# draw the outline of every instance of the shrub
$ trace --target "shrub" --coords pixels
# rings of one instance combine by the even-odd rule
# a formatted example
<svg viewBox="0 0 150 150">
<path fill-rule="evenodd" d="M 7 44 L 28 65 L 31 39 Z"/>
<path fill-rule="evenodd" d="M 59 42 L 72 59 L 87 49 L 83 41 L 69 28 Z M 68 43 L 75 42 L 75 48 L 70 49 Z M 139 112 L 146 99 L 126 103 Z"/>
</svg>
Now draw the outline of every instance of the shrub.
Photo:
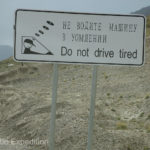
<svg viewBox="0 0 150 150">
<path fill-rule="evenodd" d="M 146 147 L 144 147 L 144 150 L 150 150 L 150 148 Z"/>
<path fill-rule="evenodd" d="M 123 97 L 121 94 L 119 98 L 122 99 Z"/>
<path fill-rule="evenodd" d="M 150 125 L 147 125 L 146 128 L 147 132 L 150 133 Z"/>
<path fill-rule="evenodd" d="M 117 121 L 116 128 L 119 130 L 126 130 L 127 128 L 127 126 L 126 122 L 120 121 L 118 123 Z"/>
<path fill-rule="evenodd" d="M 110 93 L 107 93 L 108 98 L 110 95 Z"/>
<path fill-rule="evenodd" d="M 148 115 L 147 118 L 147 120 L 150 120 L 150 115 Z"/>
<path fill-rule="evenodd" d="M 143 117 L 144 116 L 144 112 L 142 112 L 139 117 Z"/>
<path fill-rule="evenodd" d="M 148 94 L 147 96 L 146 94 L 145 99 L 149 99 L 150 97 Z"/>
</svg>

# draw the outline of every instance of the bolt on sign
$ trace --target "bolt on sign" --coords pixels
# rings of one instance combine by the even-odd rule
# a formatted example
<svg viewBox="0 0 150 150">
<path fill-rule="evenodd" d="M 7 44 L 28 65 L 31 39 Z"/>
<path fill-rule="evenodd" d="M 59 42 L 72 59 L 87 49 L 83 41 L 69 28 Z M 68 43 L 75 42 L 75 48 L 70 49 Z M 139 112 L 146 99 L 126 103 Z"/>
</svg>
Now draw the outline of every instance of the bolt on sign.
<svg viewBox="0 0 150 150">
<path fill-rule="evenodd" d="M 86 13 L 64 12 L 49 11 L 27 10 L 17 10 L 15 18 L 15 47 L 14 56 L 15 60 L 20 61 L 50 62 L 67 63 L 73 63 L 96 64 L 103 64 L 130 65 L 142 65 L 144 62 L 144 54 L 145 32 L 145 17 L 140 15 L 124 15 L 102 14 Z"/>
</svg>

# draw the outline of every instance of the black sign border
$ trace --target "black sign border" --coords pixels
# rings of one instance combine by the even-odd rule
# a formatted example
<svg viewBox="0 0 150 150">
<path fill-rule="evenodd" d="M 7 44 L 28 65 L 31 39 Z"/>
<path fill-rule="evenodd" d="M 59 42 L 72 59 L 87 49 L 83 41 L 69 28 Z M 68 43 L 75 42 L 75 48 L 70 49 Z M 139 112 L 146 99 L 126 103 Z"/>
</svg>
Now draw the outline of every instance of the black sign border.
<svg viewBox="0 0 150 150">
<path fill-rule="evenodd" d="M 120 14 L 104 14 L 94 13 L 78 12 L 72 12 L 56 11 L 40 10 L 21 9 L 17 9 L 15 12 L 15 17 L 14 34 L 14 60 L 18 62 L 37 62 L 50 63 L 67 64 L 79 64 L 96 65 L 121 65 L 128 66 L 126 65 L 131 66 L 140 66 L 144 64 L 144 60 L 145 56 L 144 54 L 145 44 L 145 36 L 146 30 L 145 32 L 146 26 L 146 20 L 145 16 L 141 15 L 134 14 L 130 15 Z M 113 63 L 99 63 L 83 62 L 73 62 L 67 61 L 69 62 L 65 61 L 54 61 L 38 60 L 31 60 L 17 59 L 16 56 L 16 38 L 17 30 L 16 32 L 17 24 L 17 13 L 20 11 L 25 11 L 38 12 L 55 13 L 73 14 L 82 15 L 80 14 L 85 15 L 92 15 L 109 16 L 116 16 L 133 17 L 142 17 L 144 20 L 143 37 L 143 50 L 142 63 L 140 64 L 129 64 Z"/>
</svg>

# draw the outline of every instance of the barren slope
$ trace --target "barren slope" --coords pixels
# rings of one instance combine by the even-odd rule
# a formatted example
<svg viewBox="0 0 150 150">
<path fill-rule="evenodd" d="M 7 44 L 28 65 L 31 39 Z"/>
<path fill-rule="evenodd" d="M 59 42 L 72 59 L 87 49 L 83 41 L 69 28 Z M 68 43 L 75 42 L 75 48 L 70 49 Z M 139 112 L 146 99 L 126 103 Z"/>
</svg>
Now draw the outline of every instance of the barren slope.
<svg viewBox="0 0 150 150">
<path fill-rule="evenodd" d="M 146 150 L 150 149 L 150 68 L 150 45 L 149 47 L 150 38 L 147 38 L 146 60 L 144 66 L 139 67 L 117 66 L 98 66 L 97 95 L 96 101 L 95 122 L 94 137 L 93 150 Z M 6 139 L 25 140 L 39 139 L 43 140 L 47 140 L 49 135 L 49 125 L 50 119 L 51 99 L 52 77 L 52 64 L 32 64 L 27 63 L 23 66 L 19 63 L 15 63 L 10 59 L 0 64 L 0 138 Z M 85 150 L 87 142 L 87 132 L 89 108 L 92 74 L 92 66 L 82 65 L 59 65 L 59 82 L 57 106 L 56 135 L 55 145 L 56 143 L 56 150 Z M 47 150 L 47 145 L 28 145 L 28 150 Z M 16 149 L 18 150 L 27 146 L 27 145 L 17 147 Z M 8 63 L 12 63 L 15 65 L 8 68 Z M 12 145 L 12 150 L 16 148 L 16 147 Z M 7 145 L 5 148 L 9 148 Z"/>
</svg>

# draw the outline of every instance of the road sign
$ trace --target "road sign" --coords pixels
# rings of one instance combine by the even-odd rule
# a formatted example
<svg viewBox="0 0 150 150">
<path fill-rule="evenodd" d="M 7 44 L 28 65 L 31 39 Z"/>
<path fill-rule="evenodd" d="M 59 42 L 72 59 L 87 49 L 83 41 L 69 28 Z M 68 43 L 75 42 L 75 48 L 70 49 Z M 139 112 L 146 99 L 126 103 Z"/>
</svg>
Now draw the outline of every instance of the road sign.
<svg viewBox="0 0 150 150">
<path fill-rule="evenodd" d="M 145 17 L 138 15 L 123 15 L 101 14 L 85 13 L 63 12 L 48 11 L 28 10 L 16 10 L 15 33 L 15 45 L 14 58 L 19 61 L 51 62 L 68 63 L 74 63 L 97 64 L 106 64 L 129 65 L 142 65 L 144 61 L 144 53 L 145 31 Z"/>
</svg>

